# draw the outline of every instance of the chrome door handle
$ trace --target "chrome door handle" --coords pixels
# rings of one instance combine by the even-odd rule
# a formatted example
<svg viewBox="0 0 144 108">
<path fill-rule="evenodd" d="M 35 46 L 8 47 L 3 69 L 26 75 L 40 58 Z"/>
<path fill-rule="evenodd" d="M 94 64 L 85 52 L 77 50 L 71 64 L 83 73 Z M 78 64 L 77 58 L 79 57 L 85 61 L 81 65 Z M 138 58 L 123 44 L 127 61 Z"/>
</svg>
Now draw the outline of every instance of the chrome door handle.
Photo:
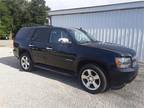
<svg viewBox="0 0 144 108">
<path fill-rule="evenodd" d="M 33 47 L 35 46 L 30 44 L 29 47 Z"/>
<path fill-rule="evenodd" d="M 52 50 L 52 48 L 50 47 L 46 47 L 47 50 Z"/>
</svg>

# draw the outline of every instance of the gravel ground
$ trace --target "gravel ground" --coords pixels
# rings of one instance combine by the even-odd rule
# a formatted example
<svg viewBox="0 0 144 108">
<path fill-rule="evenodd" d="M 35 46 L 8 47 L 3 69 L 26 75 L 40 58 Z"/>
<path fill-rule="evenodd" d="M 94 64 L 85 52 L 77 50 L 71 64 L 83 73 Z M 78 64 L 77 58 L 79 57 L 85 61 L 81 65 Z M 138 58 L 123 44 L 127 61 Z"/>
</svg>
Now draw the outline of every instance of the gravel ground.
<svg viewBox="0 0 144 108">
<path fill-rule="evenodd" d="M 0 47 L 13 47 L 13 40 L 0 40 Z"/>
<path fill-rule="evenodd" d="M 141 68 L 139 74 L 135 80 L 130 84 L 127 85 L 127 86 L 120 90 L 112 90 L 102 94 L 93 95 L 86 92 L 81 89 L 78 85 L 75 78 L 69 76 L 65 76 L 50 72 L 38 69 L 30 73 L 28 72 L 23 72 L 19 67 L 19 65 L 17 59 L 13 56 L 12 49 L 10 48 L 0 48 L 0 108 L 143 108 L 144 104 L 144 66 L 141 66 Z"/>
</svg>

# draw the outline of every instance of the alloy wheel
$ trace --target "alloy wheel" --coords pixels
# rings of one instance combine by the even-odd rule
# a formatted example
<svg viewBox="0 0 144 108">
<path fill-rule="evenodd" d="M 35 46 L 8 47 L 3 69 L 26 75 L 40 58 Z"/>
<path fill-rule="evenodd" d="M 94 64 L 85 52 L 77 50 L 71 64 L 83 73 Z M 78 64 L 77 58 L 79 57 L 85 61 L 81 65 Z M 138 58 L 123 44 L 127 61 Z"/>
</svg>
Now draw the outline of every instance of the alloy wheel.
<svg viewBox="0 0 144 108">
<path fill-rule="evenodd" d="M 96 90 L 100 87 L 101 83 L 100 77 L 99 76 L 97 72 L 91 69 L 87 69 L 83 71 L 81 77 L 82 82 L 85 87 L 90 90 Z"/>
<path fill-rule="evenodd" d="M 28 57 L 27 56 L 23 56 L 21 59 L 21 67 L 22 65 L 23 69 L 28 70 L 30 67 L 30 62 Z"/>
</svg>

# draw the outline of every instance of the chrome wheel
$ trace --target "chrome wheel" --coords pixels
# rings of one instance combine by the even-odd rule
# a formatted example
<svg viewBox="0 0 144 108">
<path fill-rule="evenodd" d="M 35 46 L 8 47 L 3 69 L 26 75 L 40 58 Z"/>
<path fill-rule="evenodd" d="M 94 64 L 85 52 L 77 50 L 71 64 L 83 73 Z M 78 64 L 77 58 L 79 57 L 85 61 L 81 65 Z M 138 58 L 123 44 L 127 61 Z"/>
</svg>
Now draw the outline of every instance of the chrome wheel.
<svg viewBox="0 0 144 108">
<path fill-rule="evenodd" d="M 28 57 L 27 56 L 23 56 L 21 59 L 21 65 L 23 69 L 28 70 L 30 67 L 30 62 Z"/>
<path fill-rule="evenodd" d="M 87 89 L 92 90 L 96 90 L 100 87 L 101 83 L 101 81 L 99 76 L 97 72 L 91 69 L 87 69 L 83 71 L 81 75 L 81 79 L 83 84 Z"/>
</svg>

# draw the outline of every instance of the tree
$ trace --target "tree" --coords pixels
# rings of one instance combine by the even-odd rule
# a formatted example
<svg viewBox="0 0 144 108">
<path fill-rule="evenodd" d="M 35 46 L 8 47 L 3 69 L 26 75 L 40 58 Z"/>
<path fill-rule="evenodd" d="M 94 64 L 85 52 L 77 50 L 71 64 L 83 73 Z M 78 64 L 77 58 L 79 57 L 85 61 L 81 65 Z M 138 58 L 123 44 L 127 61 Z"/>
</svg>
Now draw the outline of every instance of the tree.
<svg viewBox="0 0 144 108">
<path fill-rule="evenodd" d="M 7 37 L 10 32 L 11 25 L 12 21 L 12 16 L 11 18 L 10 13 L 5 3 L 2 3 L 0 0 L 0 39 L 3 39 Z"/>
<path fill-rule="evenodd" d="M 3 1 L 7 6 L 10 12 L 10 14 L 12 18 L 11 30 L 13 33 L 15 35 L 19 29 L 20 29 L 22 24 L 27 22 L 24 22 L 29 20 L 29 18 L 26 19 L 25 17 L 30 13 L 25 13 L 29 11 L 27 10 L 28 6 L 28 2 L 25 0 L 3 0 Z"/>
<path fill-rule="evenodd" d="M 32 1 L 28 0 L 3 0 L 2 2 L 6 5 L 10 13 L 10 15 L 12 19 L 11 28 L 12 33 L 13 31 L 14 37 L 15 35 L 20 28 L 24 25 L 37 24 L 43 25 L 49 22 L 47 21 L 48 13 L 49 8 L 45 5 L 45 1 L 43 0 L 30 0 Z"/>
<path fill-rule="evenodd" d="M 46 6 L 45 5 L 45 1 L 43 0 L 31 0 L 30 7 L 29 6 L 30 13 L 32 20 L 32 22 L 38 24 L 43 24 L 41 25 L 48 23 L 47 16 L 48 18 L 48 10 L 51 10 Z"/>
</svg>

